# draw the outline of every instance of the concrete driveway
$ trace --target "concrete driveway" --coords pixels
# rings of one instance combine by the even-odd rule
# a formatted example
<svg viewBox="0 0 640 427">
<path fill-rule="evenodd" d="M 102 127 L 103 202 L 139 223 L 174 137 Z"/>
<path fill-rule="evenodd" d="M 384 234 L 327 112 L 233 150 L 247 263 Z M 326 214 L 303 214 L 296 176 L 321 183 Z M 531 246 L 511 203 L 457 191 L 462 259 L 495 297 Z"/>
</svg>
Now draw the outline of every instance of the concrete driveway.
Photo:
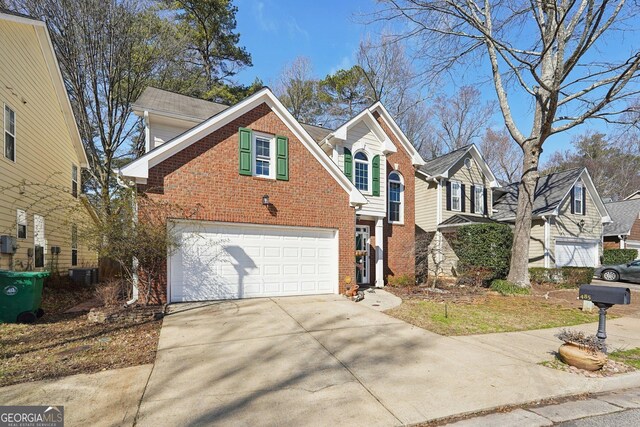
<svg viewBox="0 0 640 427">
<path fill-rule="evenodd" d="M 220 302 L 198 307 L 181 306 L 164 320 L 156 362 L 144 394 L 138 415 L 137 426 L 178 425 L 401 425 L 552 397 L 601 390 L 602 382 L 539 366 L 537 362 L 474 342 L 439 336 L 337 296 L 321 296 Z"/>
</svg>

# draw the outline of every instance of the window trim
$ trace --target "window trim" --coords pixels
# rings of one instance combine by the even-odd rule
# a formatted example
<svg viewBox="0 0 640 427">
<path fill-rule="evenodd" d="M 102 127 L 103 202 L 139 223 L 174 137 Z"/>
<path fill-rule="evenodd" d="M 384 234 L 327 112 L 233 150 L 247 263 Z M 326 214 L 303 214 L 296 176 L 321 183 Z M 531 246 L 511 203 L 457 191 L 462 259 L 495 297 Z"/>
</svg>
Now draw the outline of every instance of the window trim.
<svg viewBox="0 0 640 427">
<path fill-rule="evenodd" d="M 17 162 L 17 115 L 15 110 L 7 103 L 3 103 L 3 154 L 3 158 L 10 162 L 15 163 Z M 6 134 L 12 135 L 13 139 L 13 159 L 8 158 L 6 155 Z M 7 110 L 9 110 L 13 113 L 14 119 L 14 128 L 12 134 L 7 128 Z"/>
<path fill-rule="evenodd" d="M 404 210 L 405 206 L 404 199 L 404 179 L 402 175 L 399 171 L 394 170 L 387 176 L 388 184 L 387 182 L 388 190 L 388 206 L 387 219 L 390 224 L 404 224 Z M 392 183 L 400 184 L 400 198 L 399 202 L 392 202 L 390 197 L 391 193 L 390 187 Z M 399 203 L 399 213 L 397 221 L 391 219 L 390 215 L 391 211 L 391 203 Z M 394 173 L 397 177 L 397 179 L 391 178 Z"/>
<path fill-rule="evenodd" d="M 454 180 L 450 180 L 451 192 L 451 211 L 460 212 L 462 211 L 462 184 L 460 181 Z M 458 201 L 458 205 L 457 210 L 454 206 L 454 199 L 457 197 Z M 457 185 L 457 196 L 455 190 L 454 192 L 454 190 L 454 184 Z"/>
<path fill-rule="evenodd" d="M 579 215 L 583 215 L 583 208 L 584 186 L 580 183 L 576 183 L 573 189 L 573 210 L 574 214 Z"/>
<path fill-rule="evenodd" d="M 352 153 L 353 171 L 353 182 L 356 187 L 362 194 L 371 195 L 373 191 L 372 178 L 372 161 L 373 157 L 363 149 L 361 149 Z M 367 167 L 367 189 L 359 189 L 356 184 L 357 168 L 357 164 L 365 164 Z M 366 161 L 355 158 L 361 152 L 367 159 Z"/>
<path fill-rule="evenodd" d="M 484 204 L 484 195 L 485 187 L 481 185 L 474 185 L 474 196 L 473 194 L 474 200 L 474 214 L 478 214 L 485 215 L 486 207 Z M 483 208 L 479 211 L 478 209 L 480 205 Z M 479 189 L 480 191 L 478 195 Z"/>
<path fill-rule="evenodd" d="M 276 158 L 275 135 L 266 134 L 253 131 L 252 134 L 252 176 L 260 178 L 271 179 L 276 179 Z M 257 153 L 257 139 L 265 139 L 269 141 L 269 175 L 259 174 L 257 172 L 257 162 L 258 158 Z M 261 159 L 259 160 L 263 161 L 265 160 Z"/>
<path fill-rule="evenodd" d="M 72 224 L 71 233 L 71 263 L 72 267 L 74 267 L 78 265 L 78 239 L 77 226 L 76 224 Z"/>
<path fill-rule="evenodd" d="M 71 172 L 71 194 L 74 198 L 78 198 L 80 194 L 79 179 L 79 170 L 78 166 L 72 163 Z"/>
<path fill-rule="evenodd" d="M 26 210 L 18 209 L 16 211 L 17 218 L 16 219 L 16 238 L 19 239 L 23 240 L 27 239 L 28 235 L 28 219 Z M 24 237 L 20 237 L 20 225 L 24 226 L 25 234 L 24 232 Z M 21 223 L 20 219 L 21 217 L 20 213 L 23 213 L 22 217 L 24 218 L 24 223 Z"/>
</svg>

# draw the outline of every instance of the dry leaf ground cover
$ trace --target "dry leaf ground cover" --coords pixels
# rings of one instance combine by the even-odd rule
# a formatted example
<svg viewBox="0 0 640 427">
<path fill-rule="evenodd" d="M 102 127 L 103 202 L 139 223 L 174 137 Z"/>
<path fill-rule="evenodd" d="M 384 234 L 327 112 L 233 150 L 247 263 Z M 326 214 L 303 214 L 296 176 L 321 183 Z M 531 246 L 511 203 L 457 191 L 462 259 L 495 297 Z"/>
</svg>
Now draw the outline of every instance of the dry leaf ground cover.
<svg viewBox="0 0 640 427">
<path fill-rule="evenodd" d="M 45 289 L 43 299 L 44 317 L 32 325 L 16 324 L 0 324 L 0 386 L 83 373 L 90 373 L 108 369 L 119 368 L 149 363 L 154 361 L 162 321 L 125 321 L 109 324 L 100 324 L 88 323 L 86 313 L 63 314 L 65 310 L 92 297 L 91 291 L 86 289 Z"/>
</svg>

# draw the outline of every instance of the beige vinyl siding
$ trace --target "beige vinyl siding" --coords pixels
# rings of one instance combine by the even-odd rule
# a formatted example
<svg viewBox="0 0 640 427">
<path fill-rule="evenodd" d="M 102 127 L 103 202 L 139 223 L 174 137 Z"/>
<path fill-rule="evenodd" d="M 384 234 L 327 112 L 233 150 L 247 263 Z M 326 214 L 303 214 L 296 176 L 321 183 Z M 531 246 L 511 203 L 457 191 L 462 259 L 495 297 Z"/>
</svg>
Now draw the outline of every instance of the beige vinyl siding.
<svg viewBox="0 0 640 427">
<path fill-rule="evenodd" d="M 467 154 L 464 158 L 459 161 L 449 172 L 449 181 L 457 181 L 465 185 L 465 211 L 450 211 L 446 210 L 447 204 L 446 184 L 443 184 L 442 197 L 442 222 L 457 214 L 462 214 L 476 216 L 490 216 L 492 203 L 492 193 L 489 180 L 485 176 L 480 168 L 474 160 L 471 169 L 467 168 L 464 164 L 465 158 L 472 158 L 471 154 Z M 487 189 L 487 195 L 488 215 L 482 215 L 471 212 L 471 185 L 481 185 Z"/>
<path fill-rule="evenodd" d="M 0 254 L 0 269 L 6 269 L 15 266 L 18 270 L 28 265 L 27 249 L 33 248 L 34 215 L 45 216 L 45 235 L 47 246 L 45 250 L 45 268 L 51 268 L 51 246 L 61 246 L 61 252 L 57 265 L 62 273 L 71 265 L 71 224 L 76 221 L 80 230 L 92 221 L 81 203 L 70 195 L 72 165 L 80 166 L 80 158 L 73 146 L 57 95 L 36 33 L 32 26 L 0 20 L 0 104 L 7 104 L 16 112 L 16 162 L 11 162 L 4 157 L 4 120 L 0 121 L 2 151 L 0 158 L 0 234 L 17 236 L 17 208 L 26 211 L 27 221 L 27 238 L 16 240 L 19 247 L 15 256 Z M 88 265 L 96 262 L 95 254 L 88 251 L 82 239 L 79 243 L 79 261 Z"/>
<path fill-rule="evenodd" d="M 153 115 L 149 120 L 150 138 L 154 141 L 154 145 L 152 148 L 163 144 L 164 143 L 169 141 L 179 135 L 195 126 L 197 123 L 174 119 L 164 118 L 159 118 Z"/>
<path fill-rule="evenodd" d="M 424 176 L 420 174 L 416 174 L 415 185 L 415 220 L 416 226 L 426 232 L 432 232 L 436 230 L 437 224 L 437 184 L 434 182 L 428 182 Z"/>
<path fill-rule="evenodd" d="M 529 267 L 544 267 L 544 256 L 545 236 L 544 231 L 545 225 L 545 221 L 540 219 L 533 219 L 532 224 L 529 251 Z"/>
<path fill-rule="evenodd" d="M 590 192 L 586 190 L 586 214 L 571 214 L 571 195 L 567 196 L 560 206 L 559 213 L 551 227 L 550 233 L 551 239 L 550 252 L 554 257 L 555 243 L 555 239 L 559 237 L 578 237 L 576 238 L 595 240 L 601 242 L 602 230 L 602 218 Z M 581 230 L 579 224 L 581 220 L 585 221 L 584 225 Z M 600 256 L 602 253 L 602 245 L 600 242 L 599 247 Z"/>
<path fill-rule="evenodd" d="M 368 157 L 369 163 L 369 173 L 371 176 L 372 170 L 372 160 L 375 155 L 380 155 L 380 196 L 372 196 L 372 182 L 369 183 L 370 187 L 368 192 L 362 192 L 368 202 L 359 213 L 365 215 L 385 216 L 387 211 L 386 207 L 387 165 L 386 157 L 382 152 L 382 144 L 368 126 L 364 122 L 360 122 L 348 129 L 347 140 L 342 146 L 338 148 L 338 165 L 344 172 L 344 147 L 348 148 L 354 156 L 359 151 L 364 150 Z M 352 181 L 355 176 L 355 161 L 354 159 Z"/>
</svg>

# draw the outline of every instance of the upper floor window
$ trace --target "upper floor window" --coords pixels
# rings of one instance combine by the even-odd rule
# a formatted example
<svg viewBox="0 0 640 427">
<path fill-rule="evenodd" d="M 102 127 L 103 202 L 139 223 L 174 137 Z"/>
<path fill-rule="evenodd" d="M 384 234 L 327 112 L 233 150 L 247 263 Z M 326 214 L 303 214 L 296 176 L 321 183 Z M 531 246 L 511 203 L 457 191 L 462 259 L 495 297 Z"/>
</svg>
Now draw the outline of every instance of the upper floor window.
<svg viewBox="0 0 640 427">
<path fill-rule="evenodd" d="M 78 264 L 78 236 L 77 225 L 73 223 L 71 230 L 71 262 L 72 266 L 77 266 Z"/>
<path fill-rule="evenodd" d="M 267 136 L 254 133 L 253 143 L 254 163 L 254 175 L 259 177 L 274 178 L 275 169 L 274 162 L 275 164 L 274 157 L 275 152 L 274 145 L 274 138 Z"/>
<path fill-rule="evenodd" d="M 476 214 L 485 214 L 484 197 L 484 187 L 482 186 L 475 186 L 474 189 L 474 209 Z"/>
<path fill-rule="evenodd" d="M 17 212 L 17 238 L 20 239 L 26 239 L 27 237 L 27 216 L 26 211 L 18 209 Z"/>
<path fill-rule="evenodd" d="M 461 200 L 462 198 L 461 183 L 456 181 L 451 181 L 451 209 L 454 211 L 461 211 Z"/>
<path fill-rule="evenodd" d="M 369 191 L 369 165 L 368 158 L 366 154 L 362 152 L 357 152 L 354 157 L 355 169 L 355 185 L 358 190 L 363 191 Z"/>
<path fill-rule="evenodd" d="M 575 184 L 573 191 L 574 198 L 573 196 L 573 204 L 574 208 L 573 210 L 575 214 L 583 214 L 584 194 L 584 187 L 580 184 Z"/>
<path fill-rule="evenodd" d="M 401 223 L 403 220 L 403 205 L 404 191 L 402 178 L 400 174 L 394 171 L 395 172 L 390 173 L 388 179 L 389 194 L 388 219 L 389 222 Z"/>
<path fill-rule="evenodd" d="M 76 165 L 72 165 L 71 176 L 71 186 L 72 196 L 76 198 L 78 197 L 78 186 L 79 188 L 78 181 L 78 168 Z"/>
<path fill-rule="evenodd" d="M 15 148 L 16 138 L 15 113 L 9 106 L 5 105 L 4 112 L 4 154 L 6 158 L 14 162 L 15 162 Z"/>
</svg>

